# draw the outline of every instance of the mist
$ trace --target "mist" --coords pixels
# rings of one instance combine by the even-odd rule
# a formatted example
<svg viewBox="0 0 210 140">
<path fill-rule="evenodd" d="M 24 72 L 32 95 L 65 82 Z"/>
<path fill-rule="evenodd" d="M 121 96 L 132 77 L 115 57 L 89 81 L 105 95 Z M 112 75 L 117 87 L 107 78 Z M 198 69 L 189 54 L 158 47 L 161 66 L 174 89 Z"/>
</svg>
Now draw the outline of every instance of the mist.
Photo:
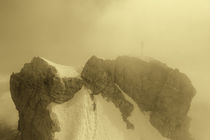
<svg viewBox="0 0 210 140">
<path fill-rule="evenodd" d="M 12 127 L 17 127 L 18 115 L 18 113 L 12 100 L 9 89 L 9 76 L 4 76 L 6 77 L 1 76 L 2 79 L 0 81 L 0 104 L 1 108 L 0 113 L 0 124 L 4 124 L 9 126 Z"/>
<path fill-rule="evenodd" d="M 20 1 L 12 0 L 10 1 L 0 0 L 0 102 L 0 120 L 10 126 L 17 126 L 17 113 L 10 96 L 9 87 L 9 75 L 20 70 L 24 63 L 29 62 L 33 56 L 40 56 L 61 64 L 75 66 L 80 66 L 84 65 L 88 58 L 93 55 L 104 58 L 114 58 L 120 55 L 127 55 L 139 57 L 144 56 L 152 57 L 161 61 L 171 67 L 176 68 L 188 75 L 197 91 L 197 93 L 193 100 L 189 114 L 192 119 L 190 131 L 196 140 L 210 140 L 210 135 L 208 132 L 210 128 L 209 124 L 210 110 L 209 96 L 210 90 L 209 86 L 210 78 L 209 74 L 210 70 L 210 38 L 210 0 L 111 0 L 103 0 L 99 1 L 93 0 L 84 1 L 80 0 L 69 0 L 71 1 L 62 0 L 58 1 L 54 0 L 39 0 L 35 1 L 19 0 Z M 144 47 L 140 47 L 143 41 Z"/>
</svg>

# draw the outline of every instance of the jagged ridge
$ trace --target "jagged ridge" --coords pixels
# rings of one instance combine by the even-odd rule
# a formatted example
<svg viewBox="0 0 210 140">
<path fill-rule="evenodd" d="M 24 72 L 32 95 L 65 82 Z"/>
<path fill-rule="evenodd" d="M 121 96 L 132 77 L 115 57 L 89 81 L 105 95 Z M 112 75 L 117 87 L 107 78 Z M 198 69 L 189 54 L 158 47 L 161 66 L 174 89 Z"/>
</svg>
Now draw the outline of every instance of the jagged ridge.
<svg viewBox="0 0 210 140">
<path fill-rule="evenodd" d="M 173 140 L 190 140 L 191 138 L 188 131 L 189 119 L 187 113 L 190 107 L 191 100 L 195 93 L 195 90 L 187 76 L 176 69 L 175 70 L 168 67 L 164 64 L 155 60 L 152 60 L 148 62 L 132 57 L 119 57 L 115 60 L 103 60 L 94 56 L 88 60 L 81 74 L 82 79 L 73 74 L 72 77 L 66 77 L 60 76 L 57 68 L 42 58 L 36 57 L 29 63 L 24 65 L 23 69 L 19 73 L 11 75 L 10 84 L 10 88 L 13 100 L 19 113 L 19 123 L 18 130 L 21 132 L 18 139 L 25 140 L 54 140 L 54 133 L 60 131 L 56 118 L 52 119 L 48 108 L 48 105 L 52 102 L 61 104 L 73 98 L 74 94 L 78 92 L 82 87 L 83 85 L 91 90 L 93 95 L 101 94 L 107 101 L 111 101 L 120 110 L 123 119 L 127 125 L 127 128 L 135 129 L 135 126 L 128 119 L 133 110 L 133 106 L 130 102 L 126 100 L 121 91 L 122 90 L 132 98 L 138 105 L 141 110 L 150 112 L 150 121 L 153 126 L 158 129 L 163 136 L 170 138 Z"/>
<path fill-rule="evenodd" d="M 24 65 L 23 69 L 19 73 L 11 75 L 10 84 L 10 89 L 13 100 L 19 113 L 18 129 L 21 133 L 18 139 L 25 140 L 52 140 L 54 132 L 59 131 L 59 125 L 50 117 L 50 113 L 47 107 L 51 102 L 62 103 L 72 98 L 77 91 L 81 89 L 82 85 L 82 80 L 75 78 L 60 78 L 57 74 L 57 70 L 42 59 L 36 56 L 30 63 Z"/>
<path fill-rule="evenodd" d="M 195 90 L 186 75 L 180 72 L 176 68 L 175 70 L 168 67 L 164 64 L 158 61 L 154 60 L 147 62 L 136 58 L 123 56 L 124 57 L 119 57 L 115 60 L 103 60 L 94 56 L 89 59 L 84 68 L 82 73 L 82 77 L 88 84 L 88 85 L 95 94 L 101 92 L 105 95 L 111 93 L 113 97 L 117 92 L 113 91 L 110 87 L 115 87 L 115 83 L 136 102 L 142 111 L 151 111 L 150 120 L 151 124 L 158 129 L 160 133 L 164 136 L 172 139 L 173 140 L 185 140 L 192 139 L 188 131 L 189 127 L 189 119 L 187 115 L 188 110 L 189 110 L 192 98 L 195 94 Z M 121 110 L 124 118 L 127 118 L 132 110 L 132 107 L 128 107 L 129 104 L 125 107 L 124 104 L 122 108 L 127 108 L 125 110 Z M 112 98 L 113 102 L 117 102 L 118 99 Z"/>
</svg>

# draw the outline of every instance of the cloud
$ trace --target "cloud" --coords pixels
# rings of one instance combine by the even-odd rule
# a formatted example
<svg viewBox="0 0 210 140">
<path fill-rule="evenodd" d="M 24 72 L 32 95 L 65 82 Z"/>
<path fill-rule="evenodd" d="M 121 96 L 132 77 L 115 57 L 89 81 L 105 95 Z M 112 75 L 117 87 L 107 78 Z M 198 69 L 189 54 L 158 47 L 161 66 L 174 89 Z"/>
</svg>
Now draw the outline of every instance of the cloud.
<svg viewBox="0 0 210 140">
<path fill-rule="evenodd" d="M 18 117 L 18 113 L 13 102 L 11 98 L 10 92 L 9 91 L 7 92 L 1 93 L 0 100 L 0 108 L 1 106 L 0 115 L 0 122 L 2 122 L 8 125 L 9 126 L 11 126 L 16 127 L 17 125 Z"/>
<path fill-rule="evenodd" d="M 144 55 L 150 56 L 156 58 L 170 66 L 178 68 L 189 76 L 193 84 L 197 90 L 197 94 L 194 99 L 199 104 L 205 102 L 209 102 L 209 96 L 210 90 L 209 85 L 210 57 L 209 59 L 210 45 L 210 13 L 210 0 L 128 0 L 90 0 L 86 1 L 80 0 L 38 0 L 34 1 L 22 0 L 17 1 L 13 0 L 0 0 L 0 59 L 1 73 L 11 74 L 14 71 L 19 71 L 22 67 L 24 63 L 29 61 L 34 56 L 42 56 L 55 62 L 67 65 L 83 65 L 91 55 L 95 55 L 106 58 L 112 58 L 121 55 L 126 55 L 139 56 L 141 52 L 140 45 L 144 40 Z M 9 97 L 9 83 L 8 85 L 9 76 L 0 75 L 0 105 L 11 105 L 15 109 Z M 194 130 L 199 131 L 201 126 L 194 125 Z M 193 116 L 199 110 L 193 107 Z M 195 119 L 203 122 L 207 118 L 202 118 L 202 114 L 200 119 Z M 7 116 L 6 113 L 2 113 L 1 115 Z M 208 104 L 205 108 L 210 108 Z"/>
<path fill-rule="evenodd" d="M 6 75 L 1 74 L 0 77 L 1 81 L 0 79 L 0 108 L 1 106 L 0 115 L 0 124 L 8 125 L 8 127 L 16 127 L 17 125 L 18 117 L 18 113 L 12 100 L 9 89 L 9 77 L 10 76 Z"/>
</svg>

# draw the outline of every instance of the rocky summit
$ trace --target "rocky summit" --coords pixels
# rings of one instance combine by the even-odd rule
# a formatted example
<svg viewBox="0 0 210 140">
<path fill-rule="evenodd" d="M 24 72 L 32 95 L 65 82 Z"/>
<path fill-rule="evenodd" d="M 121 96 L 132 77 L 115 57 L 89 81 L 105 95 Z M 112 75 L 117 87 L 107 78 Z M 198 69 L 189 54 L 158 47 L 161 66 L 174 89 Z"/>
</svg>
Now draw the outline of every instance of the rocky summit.
<svg viewBox="0 0 210 140">
<path fill-rule="evenodd" d="M 19 73 L 12 73 L 10 80 L 10 86 L 11 96 L 19 113 L 18 132 L 15 140 L 126 140 L 130 139 L 135 140 L 193 140 L 189 132 L 190 122 L 188 115 L 192 99 L 196 92 L 191 82 L 188 77 L 177 69 L 173 69 L 162 63 L 153 59 L 146 61 L 135 57 L 121 56 L 113 60 L 106 60 L 93 56 L 87 62 L 83 67 L 82 72 L 78 72 L 75 68 L 67 66 L 59 65 L 40 57 L 35 57 L 30 63 L 26 63 Z"/>
</svg>

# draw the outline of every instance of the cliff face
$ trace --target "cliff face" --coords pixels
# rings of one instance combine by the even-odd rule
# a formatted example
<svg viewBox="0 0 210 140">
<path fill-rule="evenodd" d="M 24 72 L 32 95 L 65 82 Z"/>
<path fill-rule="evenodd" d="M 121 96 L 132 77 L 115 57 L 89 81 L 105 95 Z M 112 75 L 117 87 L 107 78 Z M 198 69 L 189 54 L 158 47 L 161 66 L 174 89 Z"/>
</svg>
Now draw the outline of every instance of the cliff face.
<svg viewBox="0 0 210 140">
<path fill-rule="evenodd" d="M 57 72 L 55 68 L 51 66 L 46 62 L 42 59 L 37 57 L 33 59 L 31 63 L 25 64 L 23 68 L 19 73 L 11 75 L 10 83 L 10 87 L 12 98 L 15 104 L 18 111 L 19 111 L 19 115 L 18 130 L 21 132 L 18 139 L 25 140 L 52 140 L 53 138 L 54 132 L 59 131 L 59 126 L 50 116 L 49 109 L 48 111 L 47 107 L 51 102 L 62 103 L 66 101 L 71 99 L 77 91 L 81 89 L 82 85 L 82 80 L 75 78 L 60 78 L 57 74 Z"/>
<path fill-rule="evenodd" d="M 59 76 L 57 69 L 41 58 L 38 57 L 33 59 L 31 63 L 25 64 L 23 68 L 19 73 L 11 75 L 10 84 L 11 95 L 14 102 L 19 113 L 19 122 L 18 129 L 20 133 L 17 139 L 24 140 L 54 140 L 54 133 L 60 131 L 58 119 L 57 121 L 56 116 L 52 118 L 48 106 L 51 103 L 62 104 L 72 99 L 74 96 L 83 86 L 91 90 L 90 96 L 94 101 L 94 96 L 100 95 L 109 102 L 112 102 L 120 111 L 124 122 L 126 123 L 127 129 L 135 129 L 135 124 L 129 121 L 128 117 L 131 115 L 134 108 L 133 104 L 127 100 L 122 93 L 123 91 L 134 100 L 143 112 L 150 112 L 150 122 L 164 137 L 168 137 L 172 140 L 192 140 L 188 131 L 189 123 L 189 118 L 187 117 L 187 113 L 190 107 L 191 101 L 195 93 L 195 90 L 186 75 L 176 70 L 172 69 L 161 63 L 154 60 L 147 62 L 136 58 L 128 57 L 119 57 L 115 60 L 103 60 L 96 57 L 91 57 L 87 62 L 81 74 L 81 78 L 75 77 L 63 77 Z"/>
<path fill-rule="evenodd" d="M 189 118 L 187 117 L 187 113 L 190 107 L 191 101 L 195 93 L 195 90 L 186 75 L 182 73 L 177 70 L 172 69 L 166 66 L 166 65 L 154 60 L 147 62 L 136 58 L 128 57 L 119 57 L 115 60 L 103 60 L 92 56 L 86 64 L 84 68 L 82 73 L 82 77 L 88 84 L 94 93 L 102 92 L 102 94 L 111 93 L 114 97 L 118 92 L 109 92 L 110 87 L 114 87 L 117 85 L 136 102 L 141 110 L 150 112 L 150 121 L 153 126 L 158 129 L 161 134 L 165 137 L 171 138 L 173 140 L 186 140 L 191 139 L 190 135 L 188 131 L 189 127 Z M 127 111 L 130 109 L 122 110 L 125 118 L 130 115 Z"/>
</svg>

